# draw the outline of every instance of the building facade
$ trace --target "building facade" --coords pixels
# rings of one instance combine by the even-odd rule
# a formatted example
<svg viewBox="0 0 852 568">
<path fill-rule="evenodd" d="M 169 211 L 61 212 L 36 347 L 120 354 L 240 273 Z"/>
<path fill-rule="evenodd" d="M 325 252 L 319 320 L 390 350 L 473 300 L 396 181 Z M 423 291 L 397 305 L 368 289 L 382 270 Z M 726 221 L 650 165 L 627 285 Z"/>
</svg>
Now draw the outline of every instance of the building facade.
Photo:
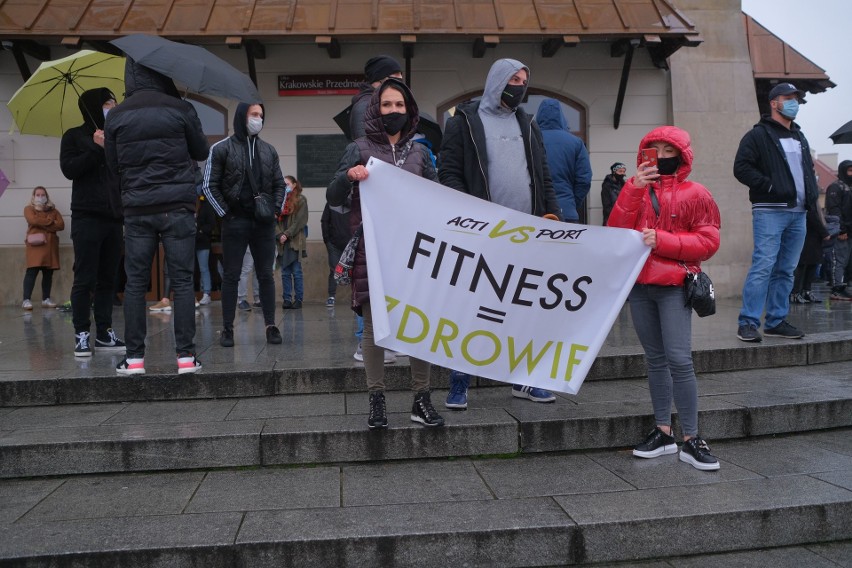
<svg viewBox="0 0 852 568">
<path fill-rule="evenodd" d="M 559 98 L 569 110 L 570 126 L 588 145 L 594 176 L 587 206 L 589 224 L 601 223 L 600 183 L 614 161 L 625 162 L 632 170 L 640 137 L 657 125 L 674 124 L 691 132 L 696 156 L 692 177 L 710 188 L 722 211 L 723 239 L 719 253 L 706 265 L 721 296 L 738 295 L 750 261 L 751 215 L 746 189 L 732 177 L 732 164 L 738 140 L 758 120 L 755 74 L 739 0 L 681 0 L 613 1 L 607 4 L 588 0 L 508 2 L 449 1 L 443 2 L 339 2 L 295 0 L 288 2 L 193 6 L 175 0 L 154 7 L 94 0 L 74 8 L 56 1 L 10 0 L 0 3 L 0 101 L 7 101 L 23 83 L 22 75 L 38 66 L 39 57 L 60 58 L 80 48 L 110 49 L 105 40 L 142 31 L 200 44 L 254 78 L 266 107 L 266 123 L 261 136 L 277 148 L 285 175 L 309 170 L 318 179 L 300 142 L 341 133 L 332 118 L 349 104 L 350 95 L 320 94 L 293 96 L 279 94 L 279 76 L 361 75 L 365 60 L 380 53 L 398 58 L 421 109 L 442 124 L 446 111 L 459 101 L 479 94 L 493 60 L 505 57 L 519 59 L 531 68 L 530 87 L 532 94 Z M 26 226 L 22 213 L 36 184 L 45 186 L 61 212 L 70 219 L 70 183 L 58 170 L 59 139 L 18 134 L 5 104 L 0 110 L 0 167 L 11 182 L 0 201 L 0 304 L 19 304 L 24 266 L 23 242 Z M 307 302 L 325 298 L 327 268 L 319 221 L 325 201 L 325 187 L 316 182 L 305 189 L 310 211 L 308 256 L 304 263 Z M 63 268 L 54 277 L 54 299 L 69 297 L 73 259 L 69 225 L 61 235 Z M 202 99 L 214 137 L 227 134 L 235 101 Z"/>
</svg>

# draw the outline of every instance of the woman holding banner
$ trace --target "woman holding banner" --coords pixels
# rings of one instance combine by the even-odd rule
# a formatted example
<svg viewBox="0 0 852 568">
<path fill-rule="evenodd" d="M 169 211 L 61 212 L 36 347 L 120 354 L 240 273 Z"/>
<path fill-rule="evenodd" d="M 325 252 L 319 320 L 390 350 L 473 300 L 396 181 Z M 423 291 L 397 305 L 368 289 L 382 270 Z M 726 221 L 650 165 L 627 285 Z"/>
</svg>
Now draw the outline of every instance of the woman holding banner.
<svg viewBox="0 0 852 568">
<path fill-rule="evenodd" d="M 332 208 L 351 202 L 350 221 L 355 233 L 362 219 L 359 182 L 369 177 L 365 165 L 371 156 L 433 181 L 437 181 L 437 174 L 425 146 L 413 142 L 412 137 L 416 130 L 419 118 L 417 105 L 408 87 L 399 79 L 388 78 L 374 91 L 365 115 L 365 127 L 366 135 L 349 144 L 340 162 L 337 173 L 327 189 L 327 201 Z M 362 238 L 356 252 L 352 277 L 352 306 L 354 311 L 365 318 L 361 344 L 369 394 L 369 409 L 368 426 L 372 428 L 387 428 L 386 406 L 384 394 L 384 349 L 374 343 L 373 326 L 370 304 L 366 255 Z M 410 357 L 412 384 L 415 395 L 410 419 L 426 426 L 443 426 L 444 420 L 433 407 L 430 397 L 430 363 Z"/>
<path fill-rule="evenodd" d="M 700 272 L 700 262 L 713 256 L 720 245 L 720 214 L 711 194 L 704 186 L 687 180 L 694 159 L 688 132 L 672 126 L 663 126 L 650 131 L 640 143 L 637 174 L 625 183 L 608 220 L 608 226 L 634 229 L 641 232 L 644 241 L 652 250 L 629 296 L 630 309 L 635 329 L 645 352 L 650 392 L 656 423 L 655 429 L 633 451 L 634 456 L 648 458 L 677 453 L 678 449 L 671 425 L 671 405 L 673 397 L 684 437 L 679 459 L 700 470 L 718 470 L 720 466 L 706 442 L 698 436 L 698 406 L 697 383 L 691 355 L 691 308 L 685 306 L 683 285 L 687 270 Z M 652 154 L 654 149 L 658 157 L 656 166 L 642 156 Z"/>
</svg>

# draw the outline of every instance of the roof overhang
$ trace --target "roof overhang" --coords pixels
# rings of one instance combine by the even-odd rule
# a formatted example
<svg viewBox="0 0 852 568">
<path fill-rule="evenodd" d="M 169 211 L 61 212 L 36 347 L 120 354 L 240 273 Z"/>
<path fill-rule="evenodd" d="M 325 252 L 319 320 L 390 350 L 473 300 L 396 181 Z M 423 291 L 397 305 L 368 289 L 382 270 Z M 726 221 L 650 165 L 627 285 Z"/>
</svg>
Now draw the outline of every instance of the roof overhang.
<svg viewBox="0 0 852 568">
<path fill-rule="evenodd" d="M 664 67 L 666 58 L 681 47 L 697 45 L 702 41 L 693 23 L 668 0 L 235 0 L 0 0 L 0 38 L 8 46 L 22 42 L 43 46 L 90 47 L 107 50 L 107 40 L 134 33 L 148 33 L 199 44 L 227 44 L 233 47 L 249 41 L 273 44 L 313 44 L 328 49 L 331 57 L 339 56 L 342 47 L 354 42 L 399 42 L 412 51 L 415 44 L 433 42 L 470 42 L 472 57 L 482 56 L 488 47 L 507 42 L 540 42 L 543 56 L 552 57 L 562 48 L 588 42 L 613 42 L 636 40 L 648 46 L 656 65 Z"/>
</svg>

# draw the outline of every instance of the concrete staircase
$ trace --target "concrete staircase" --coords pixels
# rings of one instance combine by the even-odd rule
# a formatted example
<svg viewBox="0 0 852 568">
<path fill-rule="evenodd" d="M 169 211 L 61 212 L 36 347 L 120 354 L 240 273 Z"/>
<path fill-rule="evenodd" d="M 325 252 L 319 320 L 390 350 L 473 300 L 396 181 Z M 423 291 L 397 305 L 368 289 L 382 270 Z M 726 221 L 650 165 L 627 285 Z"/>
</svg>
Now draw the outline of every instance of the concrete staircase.
<svg viewBox="0 0 852 568">
<path fill-rule="evenodd" d="M 214 365 L 197 375 L 25 377 L 0 382 L 0 566 L 248 566 L 533 566 L 604 565 L 648 561 L 641 566 L 850 566 L 852 547 L 852 331 L 811 334 L 802 342 L 779 341 L 698 350 L 694 355 L 700 383 L 700 428 L 723 463 L 720 472 L 699 472 L 670 455 L 652 461 L 633 458 L 628 449 L 653 427 L 641 355 L 637 351 L 600 357 L 579 396 L 560 396 L 555 404 L 542 405 L 511 398 L 508 386 L 482 379 L 470 392 L 470 411 L 443 410 L 444 389 L 432 395 L 448 425 L 428 430 L 411 422 L 406 359 L 388 368 L 390 430 L 367 430 L 363 369 L 339 367 L 217 371 Z M 446 370 L 433 369 L 435 385 L 446 385 Z"/>
</svg>

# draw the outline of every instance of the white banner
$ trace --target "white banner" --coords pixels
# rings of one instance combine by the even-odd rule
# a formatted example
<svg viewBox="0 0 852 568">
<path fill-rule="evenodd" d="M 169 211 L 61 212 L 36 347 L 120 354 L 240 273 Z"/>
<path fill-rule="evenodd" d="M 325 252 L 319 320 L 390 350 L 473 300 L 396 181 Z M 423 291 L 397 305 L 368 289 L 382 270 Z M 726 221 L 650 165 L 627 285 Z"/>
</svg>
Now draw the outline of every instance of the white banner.
<svg viewBox="0 0 852 568">
<path fill-rule="evenodd" d="M 374 331 L 377 344 L 445 367 L 496 380 L 576 394 L 584 380 L 650 251 L 637 231 L 563 223 L 520 213 L 420 178 L 378 159 L 368 160 L 369 178 L 360 184 L 360 189 Z"/>
</svg>

